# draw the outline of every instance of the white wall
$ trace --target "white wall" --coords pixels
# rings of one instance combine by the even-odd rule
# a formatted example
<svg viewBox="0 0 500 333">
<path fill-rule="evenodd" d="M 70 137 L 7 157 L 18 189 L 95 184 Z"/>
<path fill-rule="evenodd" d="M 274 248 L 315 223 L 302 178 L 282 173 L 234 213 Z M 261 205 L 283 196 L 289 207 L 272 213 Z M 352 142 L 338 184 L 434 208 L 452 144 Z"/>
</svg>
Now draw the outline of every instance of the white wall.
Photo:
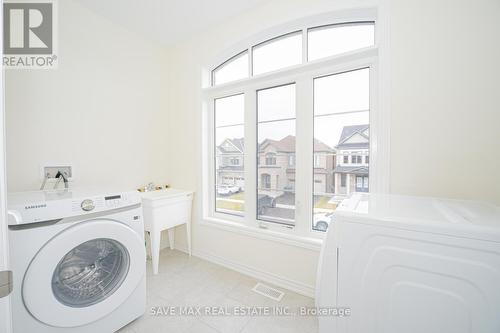
<svg viewBox="0 0 500 333">
<path fill-rule="evenodd" d="M 496 97 L 500 95 L 500 86 L 495 79 L 500 78 L 500 45 L 497 41 L 500 28 L 500 3 L 494 0 L 474 1 L 393 1 L 384 1 L 390 9 L 390 38 L 391 81 L 390 98 L 391 112 L 391 191 L 397 193 L 479 199 L 500 204 L 500 154 L 496 153 L 500 145 L 500 119 L 499 104 Z M 218 53 L 245 38 L 265 29 L 293 19 L 345 6 L 346 1 L 277 0 L 239 16 L 184 43 L 171 50 L 169 104 L 170 119 L 169 139 L 177 144 L 170 145 L 169 173 L 172 186 L 196 190 L 200 188 L 200 155 L 201 101 L 200 94 L 202 66 Z M 318 252 L 292 247 L 195 224 L 193 231 L 193 244 L 195 252 L 276 275 L 306 286 L 314 286 Z M 369 5 L 368 1 L 350 1 L 347 6 Z M 177 237 L 179 243 L 183 241 L 183 230 L 179 229 Z M 195 210 L 194 221 L 201 217 Z M 196 207 L 200 205 L 198 196 Z"/>
<path fill-rule="evenodd" d="M 500 105 L 498 97 L 500 93 L 500 45 L 499 41 L 500 25 L 500 0 L 465 1 L 427 1 L 393 1 L 392 38 L 391 58 L 392 62 L 392 94 L 391 187 L 392 191 L 399 193 L 486 200 L 500 205 Z"/>
<path fill-rule="evenodd" d="M 167 51 L 147 42 L 142 38 L 96 15 L 72 0 L 58 1 L 59 21 L 59 68 L 54 70 L 6 70 L 7 167 L 9 191 L 29 190 L 38 189 L 41 183 L 40 166 L 46 163 L 69 163 L 74 166 L 75 177 L 74 186 L 94 186 L 99 185 L 133 189 L 152 181 L 162 183 L 168 181 L 167 128 Z"/>
</svg>

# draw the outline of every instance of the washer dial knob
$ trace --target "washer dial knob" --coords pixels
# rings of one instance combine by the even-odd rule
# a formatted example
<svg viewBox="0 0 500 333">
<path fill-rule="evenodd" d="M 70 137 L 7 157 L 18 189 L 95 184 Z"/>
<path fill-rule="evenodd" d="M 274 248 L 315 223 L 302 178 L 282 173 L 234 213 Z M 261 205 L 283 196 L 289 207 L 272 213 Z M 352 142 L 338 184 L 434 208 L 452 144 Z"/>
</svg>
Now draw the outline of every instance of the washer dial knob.
<svg viewBox="0 0 500 333">
<path fill-rule="evenodd" d="M 86 199 L 81 202 L 81 207 L 83 211 L 91 211 L 95 208 L 94 201 L 90 199 Z"/>
</svg>

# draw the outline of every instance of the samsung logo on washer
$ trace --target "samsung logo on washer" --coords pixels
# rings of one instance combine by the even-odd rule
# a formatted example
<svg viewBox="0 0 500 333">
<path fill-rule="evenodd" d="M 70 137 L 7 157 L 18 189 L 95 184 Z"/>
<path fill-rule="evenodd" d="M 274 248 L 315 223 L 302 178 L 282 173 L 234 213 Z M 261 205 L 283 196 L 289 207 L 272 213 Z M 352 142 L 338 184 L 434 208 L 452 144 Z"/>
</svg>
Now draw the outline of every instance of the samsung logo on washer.
<svg viewBox="0 0 500 333">
<path fill-rule="evenodd" d="M 47 204 L 39 204 L 37 205 L 33 205 L 25 206 L 25 210 L 34 209 L 42 208 L 46 208 L 47 206 Z"/>
</svg>

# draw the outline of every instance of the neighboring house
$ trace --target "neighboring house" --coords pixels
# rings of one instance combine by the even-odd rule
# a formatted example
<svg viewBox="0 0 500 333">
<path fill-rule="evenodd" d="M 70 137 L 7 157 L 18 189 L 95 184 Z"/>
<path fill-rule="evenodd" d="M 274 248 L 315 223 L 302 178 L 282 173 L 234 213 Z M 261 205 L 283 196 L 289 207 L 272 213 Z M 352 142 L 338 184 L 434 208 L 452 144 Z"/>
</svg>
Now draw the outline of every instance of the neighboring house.
<svg viewBox="0 0 500 333">
<path fill-rule="evenodd" d="M 332 148 L 321 141 L 314 139 L 314 157 L 313 166 L 314 170 L 313 189 L 315 195 L 326 194 L 333 194 L 335 189 L 334 183 L 335 181 L 334 170 L 336 163 L 336 150 Z"/>
<path fill-rule="evenodd" d="M 335 147 L 337 151 L 337 164 L 335 168 L 335 194 L 349 194 L 353 192 L 368 192 L 369 188 L 369 125 L 344 126 L 338 145 Z"/>
<path fill-rule="evenodd" d="M 296 143 L 295 136 L 290 135 L 280 140 L 265 139 L 259 146 L 258 163 L 258 186 L 262 193 L 269 189 L 269 195 L 276 196 L 281 195 L 282 193 L 295 191 L 295 178 L 296 158 L 295 151 Z M 314 147 L 316 153 L 314 164 L 314 183 L 315 191 L 323 193 L 333 189 L 333 170 L 335 163 L 334 149 L 328 146 L 319 140 L 315 140 Z"/>
<path fill-rule="evenodd" d="M 259 146 L 258 161 L 258 187 L 261 193 L 268 191 L 270 195 L 275 196 L 285 191 L 289 191 L 293 192 L 295 189 L 295 136 L 288 136 L 278 141 L 278 140 L 265 139 Z M 276 193 L 278 190 L 280 193 Z"/>
<path fill-rule="evenodd" d="M 314 143 L 314 194 L 330 194 L 345 195 L 355 192 L 367 192 L 369 188 L 369 125 L 344 126 L 337 146 L 333 148 L 316 139 Z M 278 196 L 286 192 L 295 192 L 295 176 L 296 158 L 295 151 L 296 143 L 295 136 L 290 135 L 280 140 L 265 139 L 259 146 L 258 163 L 258 186 L 261 192 L 274 196 Z M 218 185 L 234 185 L 244 189 L 244 138 L 231 139 L 227 138 L 217 148 L 217 163 L 216 168 Z"/>
<path fill-rule="evenodd" d="M 217 174 L 217 185 L 233 185 L 244 189 L 244 138 L 238 138 L 236 139 L 225 139 L 217 148 L 216 170 Z"/>
</svg>

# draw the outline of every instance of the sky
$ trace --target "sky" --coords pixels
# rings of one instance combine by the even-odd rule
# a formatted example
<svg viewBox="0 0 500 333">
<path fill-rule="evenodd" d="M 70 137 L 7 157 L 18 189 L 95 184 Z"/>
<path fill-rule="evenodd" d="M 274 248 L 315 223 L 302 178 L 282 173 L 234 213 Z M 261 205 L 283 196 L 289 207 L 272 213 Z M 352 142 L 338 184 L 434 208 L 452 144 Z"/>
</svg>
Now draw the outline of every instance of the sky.
<svg viewBox="0 0 500 333">
<path fill-rule="evenodd" d="M 353 71 L 321 77 L 314 79 L 314 137 L 332 147 L 338 144 L 341 133 L 344 126 L 369 124 L 369 69 L 362 69 Z M 287 136 L 296 134 L 296 106 L 295 83 L 287 85 L 259 90 L 257 96 L 258 140 L 260 143 L 266 139 L 279 140 Z M 217 129 L 216 138 L 217 145 L 227 138 L 239 138 L 244 137 L 244 94 L 217 99 L 215 103 L 216 125 Z"/>
</svg>

